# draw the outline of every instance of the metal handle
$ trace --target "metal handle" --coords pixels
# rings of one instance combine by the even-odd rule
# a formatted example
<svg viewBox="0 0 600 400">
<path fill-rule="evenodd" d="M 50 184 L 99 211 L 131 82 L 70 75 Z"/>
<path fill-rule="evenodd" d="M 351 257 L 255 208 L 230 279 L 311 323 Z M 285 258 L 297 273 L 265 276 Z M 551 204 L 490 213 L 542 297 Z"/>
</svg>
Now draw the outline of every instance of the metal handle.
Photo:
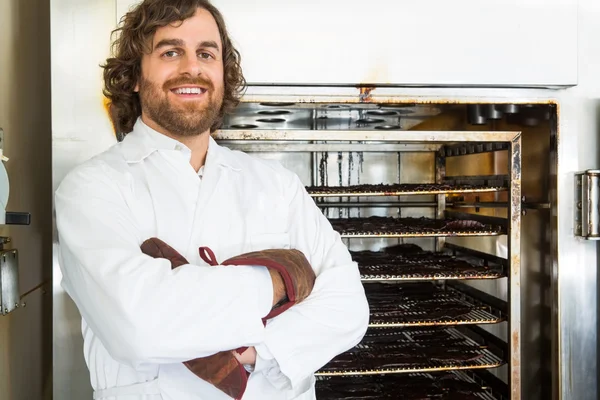
<svg viewBox="0 0 600 400">
<path fill-rule="evenodd" d="M 575 235 L 588 240 L 600 240 L 600 170 L 587 170 L 587 171 L 576 174 L 575 202 Z"/>
<path fill-rule="evenodd" d="M 5 215 L 5 224 L 10 225 L 30 225 L 31 221 L 31 214 L 26 212 L 6 212 Z"/>
<path fill-rule="evenodd" d="M 0 316 L 7 315 L 18 307 L 20 302 L 19 289 L 18 251 L 15 249 L 10 250 L 2 249 L 0 251 Z M 9 238 L 1 237 L 2 241 L 6 242 L 10 241 Z"/>
</svg>

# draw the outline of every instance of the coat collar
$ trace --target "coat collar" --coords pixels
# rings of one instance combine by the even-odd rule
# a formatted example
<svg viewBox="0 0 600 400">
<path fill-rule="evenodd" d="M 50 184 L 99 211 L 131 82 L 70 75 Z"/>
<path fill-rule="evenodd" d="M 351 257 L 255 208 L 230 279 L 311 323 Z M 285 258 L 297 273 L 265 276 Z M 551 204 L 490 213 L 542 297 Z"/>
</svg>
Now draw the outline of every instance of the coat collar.
<svg viewBox="0 0 600 400">
<path fill-rule="evenodd" d="M 124 156 L 127 163 L 138 163 L 143 161 L 153 153 L 160 150 L 175 151 L 191 151 L 182 143 L 160 133 L 147 126 L 139 117 L 132 131 L 126 135 L 120 144 L 121 151 Z M 235 171 L 240 171 L 242 167 L 234 152 L 227 148 L 221 146 L 210 136 L 206 164 L 214 164 L 222 165 Z"/>
</svg>

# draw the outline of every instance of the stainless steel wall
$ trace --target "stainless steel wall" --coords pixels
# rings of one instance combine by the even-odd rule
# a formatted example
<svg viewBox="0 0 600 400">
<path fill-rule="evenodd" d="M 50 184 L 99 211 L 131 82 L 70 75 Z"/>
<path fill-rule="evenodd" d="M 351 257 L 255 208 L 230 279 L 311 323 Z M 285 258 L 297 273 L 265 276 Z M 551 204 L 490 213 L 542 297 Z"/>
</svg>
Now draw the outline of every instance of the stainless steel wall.
<svg viewBox="0 0 600 400">
<path fill-rule="evenodd" d="M 299 1 L 257 0 L 242 3 L 238 0 L 212 0 L 226 16 L 233 37 L 243 55 L 247 80 L 252 83 L 303 84 L 351 84 L 359 83 L 418 85 L 463 85 L 538 86 L 575 84 L 577 80 L 577 2 L 568 0 L 454 0 L 389 1 L 385 0 L 371 0 L 367 3 L 360 0 L 309 0 Z M 119 13 L 141 0 L 117 0 Z M 552 41 L 544 40 L 541 32 L 552 32 Z M 558 53 L 563 59 L 556 63 L 554 57 Z"/>
<path fill-rule="evenodd" d="M 51 399 L 52 335 L 52 315 L 50 282 L 51 274 L 51 238 L 52 234 L 50 92 L 50 14 L 48 2 L 43 0 L 2 0 L 0 4 L 0 127 L 4 129 L 4 153 L 10 160 L 5 164 L 10 180 L 10 196 L 7 209 L 11 211 L 23 211 L 32 213 L 32 221 L 30 226 L 0 226 L 0 235 L 13 238 L 10 246 L 19 250 L 19 293 L 23 295 L 38 287 L 22 299 L 23 305 L 6 316 L 0 316 L 0 396 L 1 400 Z"/>
</svg>

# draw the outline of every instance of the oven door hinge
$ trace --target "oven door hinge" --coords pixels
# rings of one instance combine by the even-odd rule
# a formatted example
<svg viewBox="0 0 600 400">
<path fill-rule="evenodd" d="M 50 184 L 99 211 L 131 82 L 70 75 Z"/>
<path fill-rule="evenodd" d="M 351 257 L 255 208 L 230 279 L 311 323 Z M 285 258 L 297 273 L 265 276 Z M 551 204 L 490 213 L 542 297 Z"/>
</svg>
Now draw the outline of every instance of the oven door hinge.
<svg viewBox="0 0 600 400">
<path fill-rule="evenodd" d="M 600 240 L 600 170 L 586 170 L 586 171 L 574 174 L 576 178 L 575 191 L 575 236 L 590 240 Z"/>
</svg>

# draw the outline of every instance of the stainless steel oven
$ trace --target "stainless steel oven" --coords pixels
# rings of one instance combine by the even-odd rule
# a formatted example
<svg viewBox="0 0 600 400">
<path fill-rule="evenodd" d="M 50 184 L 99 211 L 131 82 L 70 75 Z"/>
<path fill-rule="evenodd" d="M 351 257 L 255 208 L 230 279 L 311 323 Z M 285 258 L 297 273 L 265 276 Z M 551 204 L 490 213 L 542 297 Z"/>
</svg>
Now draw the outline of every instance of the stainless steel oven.
<svg viewBox="0 0 600 400">
<path fill-rule="evenodd" d="M 281 95 L 286 89 L 272 89 L 254 96 L 251 91 L 215 137 L 222 145 L 281 162 L 300 176 L 311 196 L 344 240 L 360 269 L 371 310 L 370 328 L 361 344 L 337 357 L 318 372 L 318 399 L 452 398 L 521 399 L 522 385 L 533 396 L 549 399 L 551 387 L 542 385 L 543 380 L 550 381 L 551 328 L 550 303 L 532 305 L 529 296 L 551 290 L 547 279 L 543 279 L 551 249 L 550 220 L 553 189 L 551 174 L 556 158 L 556 105 L 545 103 L 458 103 L 413 101 L 389 91 L 381 97 L 375 87 L 357 88 L 355 97 L 339 98 L 334 87 L 323 95 Z M 541 333 L 549 336 L 530 340 Z"/>
</svg>

